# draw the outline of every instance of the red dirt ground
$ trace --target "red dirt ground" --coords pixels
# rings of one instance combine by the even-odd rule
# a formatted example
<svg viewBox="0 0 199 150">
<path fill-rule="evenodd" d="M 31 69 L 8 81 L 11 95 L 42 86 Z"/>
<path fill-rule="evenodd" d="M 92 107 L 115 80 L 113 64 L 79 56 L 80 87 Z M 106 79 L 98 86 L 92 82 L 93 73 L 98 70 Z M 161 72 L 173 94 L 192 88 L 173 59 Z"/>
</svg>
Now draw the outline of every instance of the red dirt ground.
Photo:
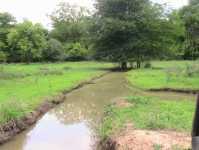
<svg viewBox="0 0 199 150">
<path fill-rule="evenodd" d="M 171 131 L 158 131 L 140 130 L 134 129 L 133 130 L 132 125 L 127 125 L 126 129 L 123 131 L 118 135 L 111 138 L 112 143 L 114 143 L 114 146 L 116 150 L 163 150 L 186 150 L 190 148 L 191 146 L 191 137 L 190 135 L 186 133 L 182 133 Z"/>
</svg>

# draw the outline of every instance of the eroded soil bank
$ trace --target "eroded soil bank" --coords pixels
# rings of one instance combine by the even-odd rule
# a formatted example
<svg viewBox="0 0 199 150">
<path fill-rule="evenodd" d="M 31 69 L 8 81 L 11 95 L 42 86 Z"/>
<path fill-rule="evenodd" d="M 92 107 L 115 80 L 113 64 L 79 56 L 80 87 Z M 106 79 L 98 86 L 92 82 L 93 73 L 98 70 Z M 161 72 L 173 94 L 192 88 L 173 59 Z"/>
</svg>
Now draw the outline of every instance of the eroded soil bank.
<svg viewBox="0 0 199 150">
<path fill-rule="evenodd" d="M 182 133 L 173 131 L 163 131 L 141 130 L 135 129 L 127 125 L 127 126 L 124 130 L 119 133 L 115 135 L 113 135 L 101 143 L 101 145 L 100 149 L 107 150 L 186 150 L 190 149 L 191 145 L 191 138 L 190 134 L 186 133 Z"/>
</svg>

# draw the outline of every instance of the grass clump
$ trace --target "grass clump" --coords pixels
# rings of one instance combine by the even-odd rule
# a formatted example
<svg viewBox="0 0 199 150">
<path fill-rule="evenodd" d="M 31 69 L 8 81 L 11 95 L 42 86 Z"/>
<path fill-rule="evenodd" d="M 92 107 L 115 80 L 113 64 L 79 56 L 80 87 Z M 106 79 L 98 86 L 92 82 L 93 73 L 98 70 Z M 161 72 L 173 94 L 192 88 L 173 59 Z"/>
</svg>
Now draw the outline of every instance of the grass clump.
<svg viewBox="0 0 199 150">
<path fill-rule="evenodd" d="M 149 130 L 166 129 L 180 131 L 191 131 L 192 126 L 192 122 L 195 106 L 193 101 L 184 100 L 182 101 L 176 101 L 172 100 L 170 101 L 166 100 L 162 100 L 155 97 L 146 97 L 135 96 L 127 98 L 127 101 L 132 104 L 132 106 L 121 108 L 113 106 L 109 106 L 108 111 L 109 112 L 104 115 L 106 116 L 103 121 L 102 125 L 100 129 L 100 133 L 103 138 L 105 138 L 119 129 L 127 122 L 131 122 L 134 126 L 135 128 L 142 129 L 151 129 Z"/>
<path fill-rule="evenodd" d="M 1 115 L 0 120 L 0 124 L 2 123 L 6 123 L 6 122 L 14 120 L 24 116 L 28 111 L 27 106 L 26 104 L 18 100 L 19 101 L 12 100 L 8 100 L 10 101 L 7 101 L 4 103 L 0 105 L 0 113 Z"/>
</svg>

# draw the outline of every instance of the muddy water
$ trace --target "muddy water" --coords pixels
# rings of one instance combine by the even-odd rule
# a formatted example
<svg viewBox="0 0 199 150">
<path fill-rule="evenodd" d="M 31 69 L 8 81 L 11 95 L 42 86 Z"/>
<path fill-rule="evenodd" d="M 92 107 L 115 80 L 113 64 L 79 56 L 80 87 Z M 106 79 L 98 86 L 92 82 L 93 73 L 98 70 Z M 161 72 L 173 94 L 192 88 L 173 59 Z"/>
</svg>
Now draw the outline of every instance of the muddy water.
<svg viewBox="0 0 199 150">
<path fill-rule="evenodd" d="M 128 87 L 123 73 L 111 73 L 85 86 L 68 94 L 64 103 L 57 107 L 53 109 L 45 115 L 39 120 L 37 124 L 30 129 L 17 136 L 11 141 L 7 143 L 0 147 L 0 150 L 89 150 L 94 149 L 94 143 L 96 140 L 96 126 L 98 125 L 103 113 L 104 106 L 109 103 L 116 98 L 131 95 L 131 91 Z"/>
</svg>

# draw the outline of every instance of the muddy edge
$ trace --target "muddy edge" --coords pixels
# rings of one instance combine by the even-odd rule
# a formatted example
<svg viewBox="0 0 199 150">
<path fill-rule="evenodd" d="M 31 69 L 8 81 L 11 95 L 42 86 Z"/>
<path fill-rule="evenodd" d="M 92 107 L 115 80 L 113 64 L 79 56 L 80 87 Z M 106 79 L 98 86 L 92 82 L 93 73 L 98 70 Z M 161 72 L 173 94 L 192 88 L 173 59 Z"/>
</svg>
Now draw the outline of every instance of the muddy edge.
<svg viewBox="0 0 199 150">
<path fill-rule="evenodd" d="M 178 93 L 193 94 L 198 94 L 199 92 L 199 90 L 193 90 L 189 89 L 191 90 L 187 89 L 179 89 L 165 88 L 161 88 L 159 89 L 149 89 L 149 91 L 150 91 L 154 92 L 152 91 L 157 92 L 174 92 Z"/>
<path fill-rule="evenodd" d="M 82 82 L 76 86 L 68 90 L 63 91 L 58 95 L 49 99 L 47 99 L 37 108 L 32 112 L 28 114 L 22 118 L 14 120 L 12 120 L 2 125 L 0 125 L 0 145 L 1 145 L 7 142 L 13 138 L 13 137 L 27 129 L 32 125 L 36 123 L 42 116 L 43 115 L 51 109 L 60 104 L 63 103 L 66 98 L 66 95 L 74 90 L 82 88 L 84 85 L 88 85 L 89 84 L 93 81 L 101 78 L 106 75 L 110 73 L 110 71 L 107 72 L 102 74 L 98 76 L 96 76 L 91 79 L 87 81 Z"/>
</svg>

